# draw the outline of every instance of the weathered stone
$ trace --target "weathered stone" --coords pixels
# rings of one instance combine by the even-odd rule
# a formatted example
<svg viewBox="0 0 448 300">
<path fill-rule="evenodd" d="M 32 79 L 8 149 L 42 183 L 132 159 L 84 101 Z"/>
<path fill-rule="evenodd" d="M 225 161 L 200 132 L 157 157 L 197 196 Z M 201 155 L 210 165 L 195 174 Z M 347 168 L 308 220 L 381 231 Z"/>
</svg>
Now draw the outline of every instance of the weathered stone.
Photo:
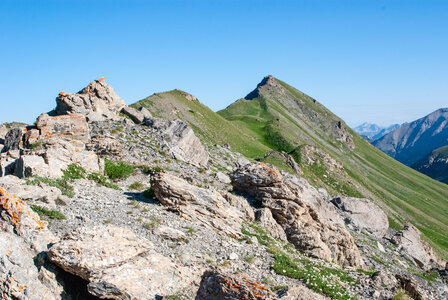
<svg viewBox="0 0 448 300">
<path fill-rule="evenodd" d="M 178 160 L 184 161 L 196 166 L 207 166 L 209 158 L 206 148 L 202 144 L 199 139 L 194 133 L 191 127 L 182 121 L 180 120 L 176 120 L 168 121 L 154 118 L 145 119 L 145 124 L 150 127 L 159 132 L 162 138 L 161 143 L 164 150 Z"/>
<path fill-rule="evenodd" d="M 51 247 L 49 253 L 50 260 L 68 272 L 79 276 L 88 281 L 88 289 L 90 293 L 101 298 L 112 299 L 153 299 L 157 295 L 163 296 L 172 294 L 188 285 L 190 281 L 189 275 L 183 267 L 178 267 L 168 258 L 161 255 L 154 251 L 154 246 L 148 241 L 138 236 L 126 229 L 110 225 L 106 226 L 87 228 L 80 228 L 66 235 L 63 240 Z"/>
<path fill-rule="evenodd" d="M 143 123 L 146 118 L 152 118 L 151 114 L 145 107 L 141 107 L 138 109 L 133 108 L 128 106 L 126 106 L 120 111 L 124 114 L 130 117 L 134 123 L 139 124 Z"/>
<path fill-rule="evenodd" d="M 234 195 L 226 191 L 221 191 L 220 193 L 227 201 L 230 205 L 238 210 L 244 214 L 247 221 L 254 221 L 255 219 L 255 214 L 253 209 L 249 203 L 245 198 L 240 196 Z"/>
<path fill-rule="evenodd" d="M 265 207 L 269 208 L 274 218 L 282 227 L 289 241 L 299 249 L 312 256 L 329 261 L 336 261 L 342 265 L 357 266 L 363 266 L 360 253 L 352 237 L 345 228 L 340 218 L 323 200 L 318 191 L 300 182 L 296 176 L 289 175 L 284 178 L 278 171 L 269 167 L 265 164 L 261 163 L 246 166 L 235 171 L 231 176 L 233 186 L 235 190 L 239 190 L 254 196 Z"/>
<path fill-rule="evenodd" d="M 409 295 L 413 298 L 411 299 L 420 300 L 426 300 L 430 298 L 425 288 L 420 284 L 413 278 L 408 275 L 404 274 L 397 274 L 396 277 L 400 285 L 407 293 Z"/>
<path fill-rule="evenodd" d="M 230 205 L 226 199 L 218 192 L 201 188 L 194 186 L 179 178 L 163 172 L 157 172 L 151 179 L 151 185 L 158 201 L 172 210 L 176 211 L 184 218 L 192 222 L 200 224 L 205 227 L 213 229 L 233 237 L 241 237 L 241 225 L 245 217 L 243 213 L 236 208 Z"/>
<path fill-rule="evenodd" d="M 259 282 L 249 279 L 248 277 L 235 274 L 227 274 L 216 271 L 207 271 L 203 274 L 201 283 L 195 299 L 198 300 L 207 300 L 248 299 L 252 300 L 271 299 L 277 299 L 277 296 Z"/>
<path fill-rule="evenodd" d="M 272 215 L 271 211 L 267 208 L 260 208 L 256 213 L 256 221 L 257 219 L 259 225 L 267 231 L 272 237 L 280 239 L 287 242 L 287 238 L 285 232 L 281 226 L 276 222 Z"/>
<path fill-rule="evenodd" d="M 22 137 L 23 135 L 23 129 L 19 128 L 14 128 L 10 130 L 9 130 L 6 135 L 4 141 L 4 146 L 1 152 L 5 152 L 11 150 L 16 150 L 22 147 L 23 145 Z"/>
<path fill-rule="evenodd" d="M 435 253 L 431 247 L 424 241 L 420 237 L 421 233 L 416 227 L 411 224 L 407 224 L 403 229 L 395 234 L 392 239 L 399 247 L 399 251 L 404 255 L 406 255 L 412 259 L 419 267 L 425 270 L 429 270 L 433 267 L 442 268 L 445 264 Z"/>
<path fill-rule="evenodd" d="M 94 151 L 97 155 L 106 156 L 110 156 L 121 157 L 123 154 L 123 148 L 122 144 L 115 139 L 110 137 L 96 135 L 91 138 L 91 143 L 90 143 L 86 145 L 86 149 L 90 151 Z"/>
<path fill-rule="evenodd" d="M 345 218 L 346 222 L 358 229 L 365 230 L 380 238 L 384 236 L 389 226 L 387 215 L 376 205 L 368 199 L 347 197 L 336 197 L 330 201 L 338 208 L 340 214 Z"/>
<path fill-rule="evenodd" d="M 7 133 L 9 131 L 5 124 L 1 124 L 0 127 L 0 144 L 4 144 L 4 140 Z"/>
<path fill-rule="evenodd" d="M 228 184 L 226 183 L 231 183 L 230 177 L 227 175 L 221 172 L 217 172 L 216 177 L 218 180 L 222 182 Z"/>
<path fill-rule="evenodd" d="M 55 206 L 55 203 L 57 199 L 62 197 L 61 191 L 57 188 L 42 184 L 40 185 L 27 185 L 24 180 L 12 175 L 8 175 L 0 178 L 0 186 L 4 187 L 11 194 L 15 195 L 19 198 L 29 203 L 39 201 L 37 202 L 42 202 L 51 206 Z"/>
<path fill-rule="evenodd" d="M 2 153 L 1 155 L 0 153 L 0 177 L 5 176 L 9 174 L 14 174 L 14 171 L 16 163 L 16 158 L 12 158 L 11 156 L 6 153 Z"/>
<path fill-rule="evenodd" d="M 15 166 L 15 170 L 14 175 L 22 178 L 34 176 L 49 177 L 53 177 L 50 174 L 50 168 L 45 162 L 44 158 L 40 156 L 34 155 L 22 155 L 16 162 Z"/>
<path fill-rule="evenodd" d="M 83 143 L 87 143 L 91 141 L 90 140 L 89 128 L 85 118 L 83 115 L 76 114 L 66 115 L 61 115 L 52 117 L 47 114 L 43 114 L 38 117 L 36 122 L 36 126 L 40 133 L 38 140 L 42 140 L 47 139 L 51 137 L 57 136 L 62 139 L 70 141 L 79 141 Z"/>
<path fill-rule="evenodd" d="M 156 228 L 155 233 L 167 239 L 174 240 L 172 241 L 177 241 L 185 239 L 187 237 L 185 233 L 181 231 L 167 226 L 161 225 Z"/>
<path fill-rule="evenodd" d="M 55 111 L 58 115 L 73 114 L 80 114 L 85 116 L 89 122 L 92 121 L 97 121 L 107 119 L 120 119 L 118 113 L 125 105 L 124 101 L 117 95 L 111 86 L 104 82 L 104 78 L 101 78 L 90 83 L 86 88 L 75 94 L 61 92 L 56 99 L 57 105 Z"/>
<path fill-rule="evenodd" d="M 279 299 L 286 300 L 321 300 L 330 299 L 322 295 L 318 294 L 304 286 L 294 286 L 292 287 L 288 287 L 287 290 L 280 295 Z"/>
</svg>

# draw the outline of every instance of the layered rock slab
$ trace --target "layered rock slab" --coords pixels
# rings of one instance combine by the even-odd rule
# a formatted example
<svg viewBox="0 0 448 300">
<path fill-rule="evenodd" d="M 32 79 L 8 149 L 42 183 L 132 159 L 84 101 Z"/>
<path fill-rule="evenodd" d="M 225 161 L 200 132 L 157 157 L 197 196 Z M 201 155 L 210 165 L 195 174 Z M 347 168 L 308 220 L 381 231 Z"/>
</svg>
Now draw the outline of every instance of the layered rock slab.
<svg viewBox="0 0 448 300">
<path fill-rule="evenodd" d="M 238 207 L 243 208 L 250 211 L 251 208 L 246 204 L 237 202 L 246 200 L 238 197 L 227 200 L 221 194 L 216 191 L 204 189 L 190 184 L 182 179 L 164 172 L 157 172 L 151 179 L 151 185 L 159 202 L 166 206 L 171 210 L 178 212 L 182 217 L 190 221 L 226 234 L 233 237 L 241 237 L 241 226 L 244 221 L 250 219 L 251 212 L 241 211 Z M 231 205 L 229 201 L 234 201 Z"/>
<path fill-rule="evenodd" d="M 157 132 L 160 137 L 160 142 L 164 151 L 168 153 L 174 158 L 178 160 L 184 161 L 193 165 L 202 167 L 207 166 L 209 159 L 208 152 L 200 140 L 194 133 L 193 129 L 181 120 L 173 120 L 169 121 L 155 118 L 145 118 L 145 124 Z"/>
<path fill-rule="evenodd" d="M 66 235 L 62 240 L 51 247 L 48 254 L 51 261 L 70 273 L 89 281 L 88 288 L 90 293 L 101 298 L 112 299 L 152 299 L 156 296 L 170 295 L 187 286 L 191 280 L 186 269 L 175 265 L 170 259 L 156 252 L 152 243 L 135 235 L 135 234 L 126 229 L 110 225 L 79 229 Z"/>
<path fill-rule="evenodd" d="M 353 238 L 345 228 L 341 219 L 330 205 L 323 200 L 319 192 L 295 176 L 289 175 L 284 178 L 281 173 L 263 163 L 247 165 L 235 171 L 231 176 L 233 188 L 255 197 L 262 205 L 270 210 L 277 223 L 283 228 L 289 241 L 297 248 L 311 256 L 330 261 L 334 261 L 345 266 L 362 266 L 363 264 L 359 250 L 356 245 Z"/>
<path fill-rule="evenodd" d="M 383 237 L 386 233 L 389 226 L 387 215 L 376 205 L 368 199 L 348 197 L 336 197 L 330 201 L 338 208 L 339 212 L 344 218 L 346 222 L 358 229 L 367 231 L 379 238 Z"/>
</svg>

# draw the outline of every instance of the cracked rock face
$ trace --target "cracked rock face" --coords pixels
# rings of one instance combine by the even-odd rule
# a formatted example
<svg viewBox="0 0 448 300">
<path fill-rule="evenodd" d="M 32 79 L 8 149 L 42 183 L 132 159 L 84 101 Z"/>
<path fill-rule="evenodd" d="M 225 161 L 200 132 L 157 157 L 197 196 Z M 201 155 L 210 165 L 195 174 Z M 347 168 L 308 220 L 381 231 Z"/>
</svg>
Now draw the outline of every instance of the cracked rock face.
<svg viewBox="0 0 448 300">
<path fill-rule="evenodd" d="M 215 191 L 201 188 L 187 183 L 182 179 L 166 173 L 160 172 L 151 177 L 151 185 L 159 202 L 173 210 L 177 211 L 182 217 L 190 221 L 194 222 L 236 238 L 241 236 L 241 226 L 244 220 L 250 219 L 246 215 L 251 213 L 244 213 L 237 208 L 245 206 L 248 210 L 251 208 L 247 205 L 234 203 L 233 205 L 219 193 Z M 238 201 L 238 198 L 232 198 L 231 201 Z M 239 199 L 242 201 L 246 199 Z"/>
<path fill-rule="evenodd" d="M 90 83 L 86 88 L 75 94 L 61 92 L 56 99 L 57 105 L 55 111 L 58 115 L 73 114 L 80 114 L 85 116 L 89 122 L 92 121 L 98 121 L 106 119 L 112 119 L 116 120 L 122 118 L 118 116 L 118 112 L 125 106 L 125 102 L 115 92 L 111 86 L 104 81 L 104 77 Z"/>
<path fill-rule="evenodd" d="M 209 158 L 208 152 L 199 139 L 194 133 L 193 129 L 181 120 L 174 120 L 170 121 L 154 118 L 146 118 L 145 124 L 158 132 L 161 138 L 162 148 L 165 151 L 171 154 L 175 159 L 187 162 L 196 166 L 207 166 Z"/>
<path fill-rule="evenodd" d="M 182 267 L 178 267 L 168 258 L 156 252 L 152 243 L 138 236 L 126 229 L 110 225 L 79 229 L 66 235 L 62 240 L 51 247 L 48 254 L 51 261 L 70 273 L 89 281 L 88 288 L 90 293 L 101 298 L 112 299 L 153 299 L 157 295 L 167 295 L 172 294 L 188 285 L 190 281 L 190 274 Z"/>
<path fill-rule="evenodd" d="M 443 262 L 439 259 L 430 246 L 424 241 L 420 237 L 421 233 L 416 227 L 411 224 L 407 224 L 401 231 L 398 231 L 392 239 L 397 245 L 398 243 L 400 253 L 401 253 L 411 258 L 419 267 L 423 269 L 428 270 L 435 266 L 436 267 L 442 269 L 444 266 Z"/>
<path fill-rule="evenodd" d="M 260 162 L 260 164 L 247 165 L 235 171 L 231 176 L 234 189 L 251 194 L 265 207 L 269 209 L 277 222 L 284 230 L 289 241 L 299 249 L 312 256 L 329 261 L 335 261 L 342 265 L 349 266 L 363 266 L 361 255 L 352 237 L 341 222 L 331 221 L 331 219 L 338 220 L 338 216 L 331 207 L 319 196 L 319 192 L 310 186 L 290 178 L 285 178 L 277 171 Z"/>
<path fill-rule="evenodd" d="M 383 237 L 386 233 L 389 226 L 387 215 L 376 205 L 368 199 L 347 197 L 336 197 L 330 201 L 338 208 L 338 212 L 345 218 L 346 222 L 352 225 L 356 228 L 368 231 L 369 232 L 379 238 Z"/>
</svg>

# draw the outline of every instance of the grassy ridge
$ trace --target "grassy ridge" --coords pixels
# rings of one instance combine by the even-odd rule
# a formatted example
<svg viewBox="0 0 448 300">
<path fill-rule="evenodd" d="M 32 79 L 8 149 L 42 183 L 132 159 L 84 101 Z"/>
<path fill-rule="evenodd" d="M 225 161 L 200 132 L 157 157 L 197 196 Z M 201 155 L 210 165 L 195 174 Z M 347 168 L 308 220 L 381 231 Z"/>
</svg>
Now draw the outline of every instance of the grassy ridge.
<svg viewBox="0 0 448 300">
<path fill-rule="evenodd" d="M 394 160 L 374 147 L 346 126 L 344 122 L 317 101 L 283 82 L 277 80 L 278 85 L 258 88 L 257 97 L 250 100 L 240 99 L 225 109 L 215 113 L 198 101 L 190 101 L 178 90 L 153 95 L 136 103 L 134 107 L 145 106 L 156 116 L 170 119 L 179 118 L 190 124 L 204 143 L 211 144 L 229 144 L 232 150 L 239 152 L 250 158 L 261 158 L 270 150 L 289 152 L 300 165 L 301 161 L 300 148 L 306 144 L 314 145 L 325 151 L 334 159 L 343 163 L 345 172 L 331 172 L 318 162 L 311 165 L 301 165 L 305 175 L 313 185 L 325 187 L 331 194 L 343 194 L 353 196 L 363 196 L 371 199 L 382 207 L 388 215 L 392 227 L 398 229 L 409 220 L 424 233 L 426 238 L 442 257 L 448 258 L 448 187 Z M 334 129 L 339 123 L 352 135 L 355 149 L 351 151 L 344 142 L 338 140 Z M 288 167 L 281 161 L 271 157 L 271 163 L 287 171 Z"/>
</svg>

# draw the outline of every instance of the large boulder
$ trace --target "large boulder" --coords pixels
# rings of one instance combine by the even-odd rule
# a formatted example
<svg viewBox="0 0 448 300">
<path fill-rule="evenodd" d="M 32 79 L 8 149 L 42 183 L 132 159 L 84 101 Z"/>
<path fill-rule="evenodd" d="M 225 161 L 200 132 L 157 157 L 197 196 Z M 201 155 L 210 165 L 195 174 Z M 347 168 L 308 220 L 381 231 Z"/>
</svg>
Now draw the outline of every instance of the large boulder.
<svg viewBox="0 0 448 300">
<path fill-rule="evenodd" d="M 91 142 L 88 144 L 86 144 L 86 149 L 94 152 L 98 155 L 102 156 L 121 157 L 124 151 L 123 146 L 117 139 L 111 137 L 99 135 L 95 135 L 91 137 Z"/>
<path fill-rule="evenodd" d="M 270 209 L 266 208 L 260 208 L 256 213 L 256 219 L 259 225 L 265 229 L 272 237 L 280 239 L 284 241 L 287 241 L 287 237 L 284 230 L 283 229 L 277 222 L 273 217 L 271 212 Z"/>
<path fill-rule="evenodd" d="M 103 299 L 153 299 L 157 296 L 171 295 L 186 287 L 191 281 L 190 274 L 185 268 L 177 266 L 168 258 L 156 252 L 152 243 L 138 236 L 126 229 L 110 225 L 106 226 L 80 228 L 67 234 L 60 242 L 53 245 L 48 254 L 51 261 L 70 273 L 81 277 L 89 282 L 88 291 L 93 295 Z"/>
<path fill-rule="evenodd" d="M 14 128 L 10 130 L 9 130 L 5 136 L 4 141 L 4 147 L 2 148 L 2 152 L 5 152 L 11 150 L 16 150 L 20 149 L 23 145 L 22 138 L 24 130 L 21 128 Z"/>
<path fill-rule="evenodd" d="M 416 227 L 411 224 L 407 224 L 403 229 L 399 231 L 393 236 L 392 241 L 398 245 L 398 248 L 401 254 L 406 256 L 416 263 L 416 265 L 425 270 L 428 270 L 434 267 L 442 269 L 446 264 L 438 257 L 430 246 L 426 242 L 421 239 L 421 233 Z"/>
<path fill-rule="evenodd" d="M 184 218 L 190 221 L 226 234 L 233 237 L 241 237 L 241 226 L 244 220 L 248 220 L 246 214 L 230 204 L 221 194 L 216 191 L 205 189 L 192 185 L 181 179 L 172 175 L 162 172 L 157 172 L 151 179 L 151 185 L 158 201 L 172 210 L 176 211 Z"/>
<path fill-rule="evenodd" d="M 160 138 L 159 142 L 161 143 L 162 149 L 176 159 L 189 163 L 196 166 L 207 166 L 209 158 L 208 152 L 199 139 L 194 133 L 192 128 L 182 121 L 180 120 L 173 120 L 169 121 L 155 118 L 145 118 L 145 124 L 157 132 Z"/>
<path fill-rule="evenodd" d="M 70 141 L 74 140 L 86 143 L 90 142 L 89 128 L 85 118 L 83 115 L 76 114 L 66 115 L 61 115 L 52 117 L 47 114 L 41 114 L 37 119 L 36 124 L 36 128 L 40 131 L 40 135 L 37 140 L 47 139 L 54 136 Z"/>
<path fill-rule="evenodd" d="M 355 228 L 367 231 L 379 238 L 383 237 L 386 233 L 389 226 L 387 215 L 376 205 L 368 199 L 347 197 L 337 197 L 331 200 L 331 201 L 338 209 L 340 213 L 348 223 L 354 226 Z"/>
<path fill-rule="evenodd" d="M 256 198 L 262 205 L 270 210 L 275 220 L 284 230 L 288 239 L 297 248 L 312 256 L 329 261 L 335 261 L 345 266 L 354 266 L 358 267 L 363 265 L 360 252 L 355 243 L 353 238 L 346 229 L 341 219 L 328 204 L 322 198 L 320 193 L 309 185 L 301 184 L 301 180 L 293 179 L 297 176 L 288 175 L 285 179 L 281 173 L 263 163 L 244 166 L 236 170 L 231 176 L 233 187 Z"/>
<path fill-rule="evenodd" d="M 57 98 L 56 97 L 57 106 L 55 110 L 56 114 L 60 115 L 71 114 L 80 114 L 85 116 L 89 122 L 92 121 L 98 121 L 106 119 L 121 119 L 118 114 L 125 105 L 125 103 L 115 92 L 111 86 L 104 81 L 104 77 L 92 82 L 85 88 L 75 94 L 61 92 Z"/>
<path fill-rule="evenodd" d="M 126 106 L 120 111 L 124 114 L 131 118 L 131 119 L 134 123 L 139 124 L 143 123 L 146 118 L 152 118 L 152 116 L 150 112 L 144 107 L 141 107 L 138 109 L 131 107 Z"/>
<path fill-rule="evenodd" d="M 277 299 L 276 294 L 272 293 L 269 288 L 256 281 L 249 279 L 248 276 L 244 276 L 236 274 L 228 274 L 215 271 L 207 271 L 203 274 L 201 283 L 195 299 L 198 300 L 210 300 L 245 299 L 252 300 Z"/>
<path fill-rule="evenodd" d="M 35 266 L 34 259 L 38 253 L 48 250 L 48 245 L 57 241 L 36 213 L 31 210 L 29 206 L 15 195 L 6 191 L 2 186 L 0 189 L 0 298 L 5 300 L 26 299 L 59 299 L 63 289 L 58 285 L 54 274 L 39 269 Z"/>
</svg>

